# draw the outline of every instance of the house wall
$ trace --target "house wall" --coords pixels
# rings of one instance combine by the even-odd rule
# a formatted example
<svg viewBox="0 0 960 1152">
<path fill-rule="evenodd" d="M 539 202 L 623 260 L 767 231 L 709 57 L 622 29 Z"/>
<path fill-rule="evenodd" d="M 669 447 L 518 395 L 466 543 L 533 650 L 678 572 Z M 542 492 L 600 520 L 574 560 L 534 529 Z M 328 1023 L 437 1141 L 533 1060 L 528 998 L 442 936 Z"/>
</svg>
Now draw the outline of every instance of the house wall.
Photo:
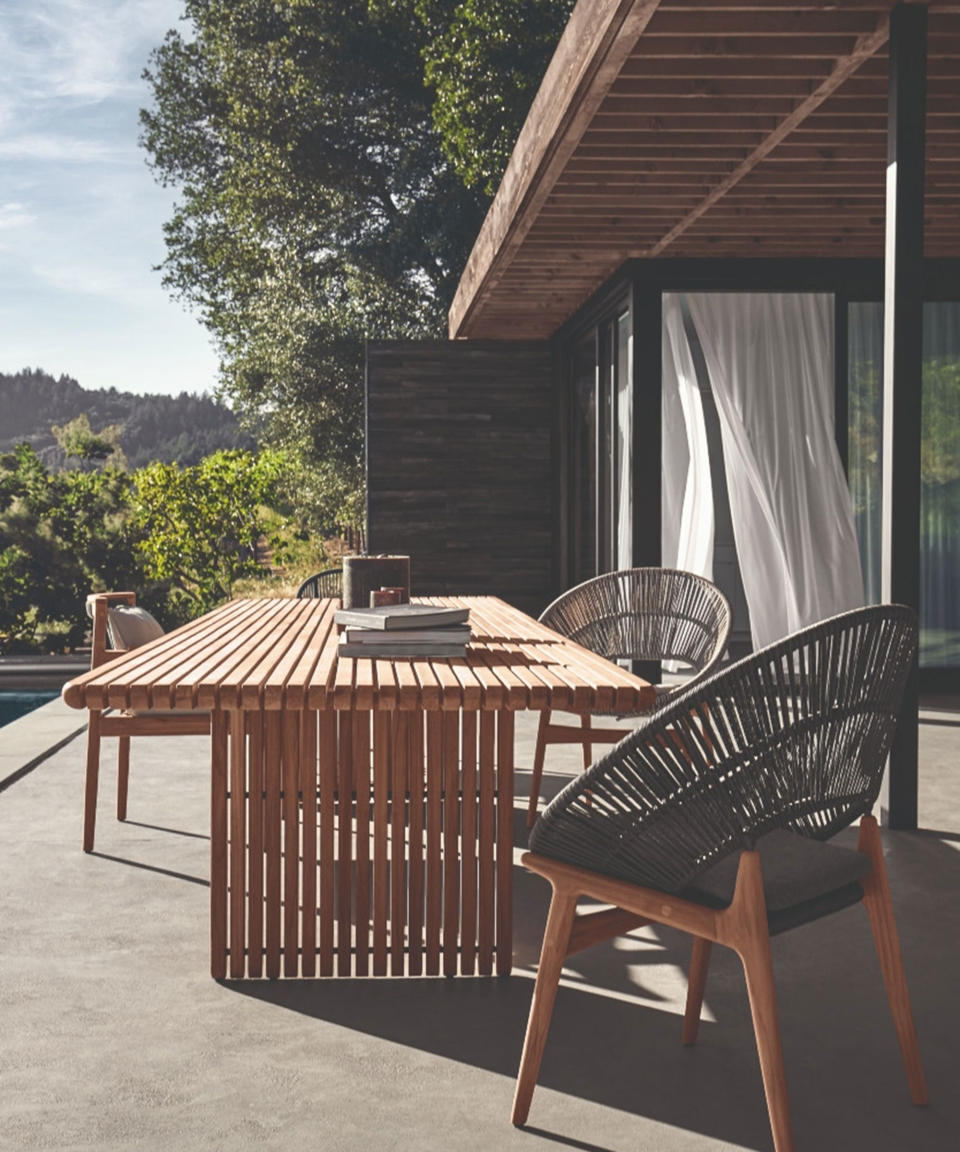
<svg viewBox="0 0 960 1152">
<path fill-rule="evenodd" d="M 409 554 L 414 594 L 494 594 L 528 612 L 537 613 L 553 598 L 555 534 L 553 461 L 555 409 L 548 342 L 456 341 L 370 342 L 367 347 L 367 551 Z"/>
</svg>

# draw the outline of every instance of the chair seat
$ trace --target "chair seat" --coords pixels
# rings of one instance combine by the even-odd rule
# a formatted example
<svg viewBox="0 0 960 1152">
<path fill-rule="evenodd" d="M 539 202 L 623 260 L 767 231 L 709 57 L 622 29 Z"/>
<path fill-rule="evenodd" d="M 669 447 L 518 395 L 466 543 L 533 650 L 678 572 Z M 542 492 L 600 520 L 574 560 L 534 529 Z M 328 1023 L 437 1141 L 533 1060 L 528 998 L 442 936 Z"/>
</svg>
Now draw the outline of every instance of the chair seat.
<svg viewBox="0 0 960 1152">
<path fill-rule="evenodd" d="M 862 898 L 863 891 L 859 881 L 872 869 L 868 857 L 857 851 L 805 837 L 788 830 L 778 829 L 758 839 L 756 846 L 760 856 L 770 931 L 773 935 L 856 903 Z M 697 877 L 681 894 L 686 898 L 718 909 L 727 907 L 732 902 L 739 863 L 739 853 L 732 853 Z"/>
</svg>

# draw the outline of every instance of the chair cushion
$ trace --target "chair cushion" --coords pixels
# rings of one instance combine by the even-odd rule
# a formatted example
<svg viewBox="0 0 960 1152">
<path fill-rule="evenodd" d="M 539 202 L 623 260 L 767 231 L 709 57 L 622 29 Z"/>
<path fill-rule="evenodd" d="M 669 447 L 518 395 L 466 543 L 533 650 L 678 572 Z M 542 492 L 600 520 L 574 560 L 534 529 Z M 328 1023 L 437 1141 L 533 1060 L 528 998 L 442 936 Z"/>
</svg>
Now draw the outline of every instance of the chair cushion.
<svg viewBox="0 0 960 1152">
<path fill-rule="evenodd" d="M 108 608 L 108 629 L 112 647 L 119 649 L 133 649 L 158 638 L 164 634 L 163 629 L 153 616 L 143 608 L 126 605 L 119 605 Z"/>
<path fill-rule="evenodd" d="M 776 830 L 758 839 L 756 847 L 760 854 L 768 914 L 783 912 L 798 905 L 811 903 L 856 883 L 871 870 L 870 860 L 859 852 L 829 843 L 810 839 L 788 830 Z M 739 862 L 739 853 L 732 853 L 697 877 L 682 894 L 691 900 L 718 908 L 726 907 L 732 901 Z M 854 893 L 854 900 L 861 898 Z"/>
</svg>

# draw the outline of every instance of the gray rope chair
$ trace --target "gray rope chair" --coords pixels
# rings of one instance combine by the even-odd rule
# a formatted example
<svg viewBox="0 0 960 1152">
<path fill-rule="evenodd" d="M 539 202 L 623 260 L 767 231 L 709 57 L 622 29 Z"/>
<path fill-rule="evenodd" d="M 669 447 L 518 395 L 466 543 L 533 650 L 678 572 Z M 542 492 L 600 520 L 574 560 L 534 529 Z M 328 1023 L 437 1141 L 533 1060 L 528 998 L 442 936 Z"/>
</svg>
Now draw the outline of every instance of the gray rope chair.
<svg viewBox="0 0 960 1152">
<path fill-rule="evenodd" d="M 311 576 L 301 584 L 296 593 L 296 598 L 340 598 L 342 593 L 342 568 L 325 570 Z"/>
<path fill-rule="evenodd" d="M 670 569 L 643 567 L 612 572 L 592 579 L 565 592 L 545 609 L 539 620 L 558 633 L 611 660 L 675 661 L 690 668 L 695 675 L 679 688 L 684 688 L 711 673 L 721 660 L 727 645 L 732 617 L 728 600 L 713 583 L 692 573 Z M 590 726 L 590 715 L 581 715 L 579 727 L 554 721 L 549 710 L 541 713 L 530 787 L 527 826 L 532 827 L 536 817 L 546 749 L 550 743 L 578 743 L 582 745 L 584 769 L 591 763 L 593 743 L 615 742 L 633 729 Z M 658 685 L 657 702 L 650 711 L 654 713 L 665 707 L 677 687 Z"/>
<path fill-rule="evenodd" d="M 872 816 L 907 677 L 917 649 L 916 617 L 909 608 L 887 605 L 847 612 L 760 651 L 683 692 L 567 787 L 550 803 L 533 831 L 524 864 L 551 881 L 553 892 L 514 1106 L 514 1124 L 525 1123 L 540 1064 L 561 967 L 570 953 L 649 922 L 668 924 L 692 934 L 693 948 L 682 1041 L 692 1044 L 696 1037 L 712 942 L 737 950 L 744 967 L 776 1152 L 793 1148 L 771 966 L 770 937 L 861 901 L 867 908 L 914 1103 L 926 1103 L 926 1092 L 876 820 Z M 862 817 L 857 851 L 826 842 L 858 817 Z M 614 908 L 577 916 L 580 896 Z"/>
</svg>

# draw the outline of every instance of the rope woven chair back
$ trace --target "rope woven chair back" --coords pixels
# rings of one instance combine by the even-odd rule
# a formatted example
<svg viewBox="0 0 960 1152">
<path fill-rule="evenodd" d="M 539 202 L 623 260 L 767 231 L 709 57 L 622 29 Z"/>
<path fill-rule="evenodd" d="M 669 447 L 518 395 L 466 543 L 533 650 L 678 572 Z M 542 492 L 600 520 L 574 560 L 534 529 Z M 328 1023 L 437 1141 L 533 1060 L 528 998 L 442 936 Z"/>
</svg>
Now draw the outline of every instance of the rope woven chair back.
<svg viewBox="0 0 960 1152">
<path fill-rule="evenodd" d="M 680 892 L 694 877 L 730 853 L 749 848 L 764 834 L 781 827 L 823 841 L 871 809 L 877 797 L 907 675 L 916 655 L 917 625 L 913 610 L 896 604 L 855 610 L 815 625 L 744 659 L 681 694 L 563 790 L 545 810 L 529 841 L 534 852 L 667 892 Z"/>
<path fill-rule="evenodd" d="M 330 569 L 310 576 L 299 588 L 296 594 L 296 598 L 337 598 L 341 597 L 342 579 L 342 569 Z"/>
<path fill-rule="evenodd" d="M 689 572 L 658 568 L 635 568 L 613 572 L 591 579 L 566 592 L 546 608 L 539 619 L 547 626 L 608 659 L 675 660 L 689 666 L 700 674 L 718 663 L 725 649 L 731 624 L 731 609 L 724 595 L 708 580 Z"/>
</svg>

